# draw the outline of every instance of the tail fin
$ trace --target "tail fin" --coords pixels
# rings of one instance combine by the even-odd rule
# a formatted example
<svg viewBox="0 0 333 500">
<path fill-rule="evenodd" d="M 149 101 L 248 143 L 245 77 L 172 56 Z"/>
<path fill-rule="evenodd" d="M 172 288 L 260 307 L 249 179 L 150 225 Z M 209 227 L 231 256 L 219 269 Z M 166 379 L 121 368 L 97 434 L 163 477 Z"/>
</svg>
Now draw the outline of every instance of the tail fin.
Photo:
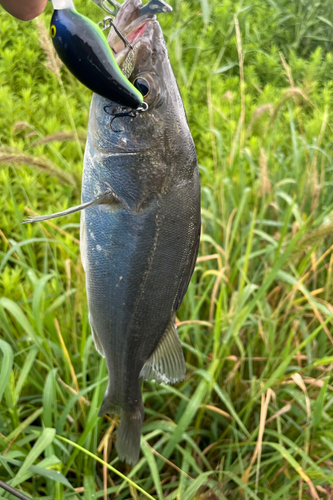
<svg viewBox="0 0 333 500">
<path fill-rule="evenodd" d="M 117 433 L 116 448 L 120 461 L 126 461 L 129 465 L 134 465 L 138 462 L 140 453 L 141 430 L 142 428 L 144 417 L 144 409 L 142 401 L 140 401 L 139 406 L 132 412 L 125 411 L 119 406 L 112 403 L 112 399 L 106 393 L 103 400 L 98 416 L 102 416 L 106 413 L 115 413 L 120 414 L 121 418 L 120 425 Z"/>
<path fill-rule="evenodd" d="M 134 465 L 139 461 L 140 449 L 141 433 L 144 417 L 144 409 L 142 401 L 140 405 L 134 412 L 128 412 L 121 409 L 121 422 L 117 433 L 116 448 L 120 460 L 125 460 L 129 465 Z"/>
</svg>

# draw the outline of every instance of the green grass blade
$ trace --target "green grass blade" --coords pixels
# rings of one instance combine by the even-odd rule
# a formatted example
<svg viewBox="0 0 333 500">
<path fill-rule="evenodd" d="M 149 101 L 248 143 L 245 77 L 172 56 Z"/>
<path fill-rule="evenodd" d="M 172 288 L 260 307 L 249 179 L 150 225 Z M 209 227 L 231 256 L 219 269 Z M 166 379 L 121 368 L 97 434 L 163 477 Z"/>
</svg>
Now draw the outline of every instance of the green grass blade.
<svg viewBox="0 0 333 500">
<path fill-rule="evenodd" d="M 13 365 L 13 352 L 11 346 L 6 342 L 0 339 L 0 348 L 2 352 L 2 356 L 0 376 L 0 403 L 2 398 L 2 397 L 5 390 L 9 381 Z"/>
<path fill-rule="evenodd" d="M 149 466 L 152 479 L 153 479 L 155 488 L 157 492 L 157 495 L 159 500 L 163 500 L 164 497 L 159 473 L 155 458 L 147 443 L 143 440 L 141 448 Z"/>
<path fill-rule="evenodd" d="M 11 484 L 13 487 L 16 486 L 22 482 L 22 478 L 29 468 L 36 460 L 46 448 L 50 444 L 51 444 L 54 438 L 55 434 L 55 429 L 45 428 L 24 461 L 22 466 L 16 475 Z"/>
<path fill-rule="evenodd" d="M 149 493 L 144 490 L 134 482 L 119 471 L 109 464 L 104 461 L 94 454 L 75 443 L 61 436 L 57 435 L 56 437 L 60 440 L 69 444 L 78 450 L 84 453 L 90 457 L 97 461 L 106 467 L 115 474 L 121 478 L 129 484 L 134 488 L 143 493 L 145 497 L 151 500 L 155 500 Z"/>
<path fill-rule="evenodd" d="M 28 356 L 21 372 L 18 380 L 16 384 L 14 392 L 13 399 L 14 404 L 16 404 L 19 397 L 21 393 L 23 387 L 27 380 L 30 371 L 34 363 L 39 350 L 38 346 L 33 346 Z"/>
</svg>

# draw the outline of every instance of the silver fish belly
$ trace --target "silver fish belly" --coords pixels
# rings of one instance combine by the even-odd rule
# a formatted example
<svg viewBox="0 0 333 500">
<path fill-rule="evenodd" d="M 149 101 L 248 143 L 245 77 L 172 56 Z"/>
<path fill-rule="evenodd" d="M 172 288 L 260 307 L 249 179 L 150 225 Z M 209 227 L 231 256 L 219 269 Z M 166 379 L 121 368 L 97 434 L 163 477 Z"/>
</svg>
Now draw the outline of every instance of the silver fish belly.
<svg viewBox="0 0 333 500">
<path fill-rule="evenodd" d="M 105 358 L 109 375 L 109 382 L 99 415 L 109 412 L 121 414 L 121 421 L 117 436 L 116 448 L 120 459 L 134 465 L 139 459 L 141 431 L 144 413 L 141 392 L 142 380 L 171 383 L 181 380 L 185 377 L 185 364 L 180 342 L 175 325 L 175 316 L 186 292 L 195 264 L 199 245 L 200 229 L 200 184 L 195 149 L 176 82 L 172 71 L 160 25 L 153 15 L 140 26 L 140 0 L 127 0 L 119 12 L 119 28 L 126 34 L 134 48 L 119 50 L 119 41 L 112 33 L 109 42 L 112 47 L 116 47 L 124 71 L 133 83 L 140 79 L 141 89 L 146 85 L 150 89 L 144 100 L 150 105 L 148 111 L 134 118 L 122 117 L 117 119 L 118 133 L 112 130 L 107 108 L 119 113 L 119 106 L 97 95 L 93 96 L 90 113 L 82 186 L 82 203 L 86 204 L 97 198 L 102 200 L 83 211 L 81 217 L 81 253 L 85 271 L 90 321 L 96 348 Z"/>
</svg>

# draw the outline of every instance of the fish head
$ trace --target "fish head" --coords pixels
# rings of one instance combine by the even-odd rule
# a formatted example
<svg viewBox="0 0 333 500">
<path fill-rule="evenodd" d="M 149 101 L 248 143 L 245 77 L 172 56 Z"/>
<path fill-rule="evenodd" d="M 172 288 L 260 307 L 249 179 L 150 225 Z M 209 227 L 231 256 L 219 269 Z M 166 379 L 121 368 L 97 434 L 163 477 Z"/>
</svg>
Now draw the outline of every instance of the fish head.
<svg viewBox="0 0 333 500">
<path fill-rule="evenodd" d="M 187 122 L 185 111 L 179 90 L 169 59 L 167 47 L 160 24 L 151 9 L 146 7 L 157 2 L 163 6 L 163 0 L 153 0 L 143 6 L 140 0 L 126 0 L 122 5 L 113 23 L 132 46 L 126 46 L 113 27 L 109 32 L 108 42 L 114 53 L 117 62 L 124 75 L 144 94 L 144 102 L 149 105 L 147 110 L 132 116 L 126 116 L 126 108 L 94 93 L 91 107 L 88 131 L 88 155 L 117 155 L 129 153 L 145 154 L 145 161 L 160 165 L 188 163 L 188 158 L 196 162 L 195 148 Z M 170 11 L 170 7 L 164 4 L 166 9 Z"/>
<path fill-rule="evenodd" d="M 169 131 L 178 125 L 180 119 L 186 119 L 182 101 L 169 59 L 166 43 L 159 23 L 152 11 L 147 8 L 147 4 L 143 7 L 140 0 L 126 0 L 119 10 L 114 22 L 115 26 L 130 43 L 131 47 L 126 46 L 113 27 L 110 32 L 108 42 L 114 53 L 117 62 L 123 73 L 144 96 L 144 102 L 149 105 L 147 111 L 130 120 L 126 118 L 120 118 L 115 121 L 115 126 L 120 126 L 131 141 L 142 143 L 143 136 L 150 137 L 150 147 L 155 136 L 156 140 L 167 127 Z M 121 113 L 121 106 L 116 105 L 112 107 L 112 114 Z M 165 10 L 172 9 L 165 3 Z M 160 0 L 156 0 L 160 4 L 164 5 Z"/>
<path fill-rule="evenodd" d="M 126 46 L 119 38 L 115 30 L 112 29 L 108 41 L 110 45 L 116 54 L 116 60 L 125 76 L 135 85 L 142 94 L 149 107 L 153 106 L 157 107 L 162 105 L 169 92 L 173 90 L 173 85 L 174 77 L 170 75 L 170 66 L 166 44 L 163 35 L 160 25 L 155 15 L 143 8 L 140 0 L 127 0 L 123 5 L 118 14 L 115 23 L 118 29 L 126 38 L 131 45 L 131 47 Z"/>
</svg>

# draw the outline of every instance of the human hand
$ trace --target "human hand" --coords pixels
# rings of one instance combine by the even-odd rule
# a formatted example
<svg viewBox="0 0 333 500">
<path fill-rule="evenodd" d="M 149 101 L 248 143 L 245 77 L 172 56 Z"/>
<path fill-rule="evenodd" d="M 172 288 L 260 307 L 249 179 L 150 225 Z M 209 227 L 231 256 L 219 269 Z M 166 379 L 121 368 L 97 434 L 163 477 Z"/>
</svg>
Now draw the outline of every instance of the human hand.
<svg viewBox="0 0 333 500">
<path fill-rule="evenodd" d="M 36 17 L 41 14 L 44 10 L 47 2 L 47 0 L 0 0 L 0 3 L 6 11 L 16 18 L 24 21 L 28 21 Z"/>
</svg>

